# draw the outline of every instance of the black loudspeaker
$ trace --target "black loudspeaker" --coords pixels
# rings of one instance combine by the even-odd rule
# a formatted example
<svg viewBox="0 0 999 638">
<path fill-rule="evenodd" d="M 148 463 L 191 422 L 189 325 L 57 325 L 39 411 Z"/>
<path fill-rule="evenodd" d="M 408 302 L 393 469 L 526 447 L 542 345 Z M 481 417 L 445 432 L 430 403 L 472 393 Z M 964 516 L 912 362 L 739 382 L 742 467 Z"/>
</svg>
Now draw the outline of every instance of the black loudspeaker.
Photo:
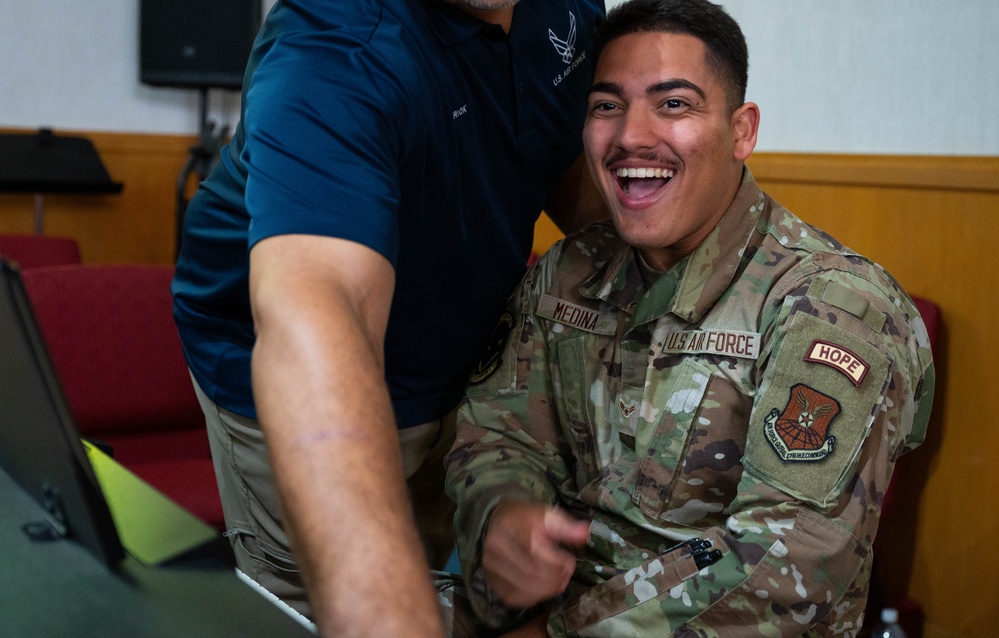
<svg viewBox="0 0 999 638">
<path fill-rule="evenodd" d="M 244 71 L 252 44 L 261 24 L 261 0 L 140 0 L 140 81 L 148 85 L 193 88 L 216 88 L 241 89 Z"/>
</svg>

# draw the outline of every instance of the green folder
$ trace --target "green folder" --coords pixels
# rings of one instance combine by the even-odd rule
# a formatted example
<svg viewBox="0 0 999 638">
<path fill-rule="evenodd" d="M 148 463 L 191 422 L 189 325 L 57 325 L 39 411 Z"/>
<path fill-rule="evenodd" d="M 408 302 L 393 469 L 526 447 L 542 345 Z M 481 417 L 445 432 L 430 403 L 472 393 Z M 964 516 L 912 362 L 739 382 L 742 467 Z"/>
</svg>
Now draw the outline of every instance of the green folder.
<svg viewBox="0 0 999 638">
<path fill-rule="evenodd" d="M 178 505 L 89 442 L 84 440 L 84 447 L 102 489 L 123 546 L 129 554 L 145 565 L 161 565 L 174 559 L 194 554 L 223 540 L 217 531 Z"/>
</svg>

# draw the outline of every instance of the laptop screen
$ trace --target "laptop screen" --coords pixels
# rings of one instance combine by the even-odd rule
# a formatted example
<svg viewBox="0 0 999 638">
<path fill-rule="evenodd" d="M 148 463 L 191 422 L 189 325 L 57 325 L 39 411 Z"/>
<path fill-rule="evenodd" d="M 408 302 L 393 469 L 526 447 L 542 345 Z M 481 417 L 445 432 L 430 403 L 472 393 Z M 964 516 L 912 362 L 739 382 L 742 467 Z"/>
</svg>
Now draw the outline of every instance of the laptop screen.
<svg viewBox="0 0 999 638">
<path fill-rule="evenodd" d="M 107 565 L 115 565 L 125 556 L 106 501 L 79 437 L 41 337 L 17 268 L 0 259 L 0 466 L 47 512 L 47 519 L 25 529 L 31 535 L 74 538 Z"/>
</svg>

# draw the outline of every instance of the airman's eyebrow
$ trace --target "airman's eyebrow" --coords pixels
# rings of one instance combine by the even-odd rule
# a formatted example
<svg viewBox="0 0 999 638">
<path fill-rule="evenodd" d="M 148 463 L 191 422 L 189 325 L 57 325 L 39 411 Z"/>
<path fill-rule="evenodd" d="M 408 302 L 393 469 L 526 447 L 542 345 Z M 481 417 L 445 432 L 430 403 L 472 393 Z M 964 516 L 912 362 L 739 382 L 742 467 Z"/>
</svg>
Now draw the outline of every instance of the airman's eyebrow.
<svg viewBox="0 0 999 638">
<path fill-rule="evenodd" d="M 672 79 L 650 85 L 645 91 L 647 95 L 672 91 L 677 89 L 684 88 L 691 90 L 698 94 L 703 99 L 707 99 L 704 91 L 698 86 L 689 81 L 681 79 Z M 607 93 L 615 95 L 621 95 L 624 91 L 619 84 L 611 82 L 597 82 L 590 87 L 588 94 L 599 93 Z"/>
<path fill-rule="evenodd" d="M 616 95 L 621 95 L 623 92 L 621 86 L 615 83 L 607 82 L 597 82 L 591 86 L 588 92 L 588 95 L 595 93 L 608 93 Z"/>
<path fill-rule="evenodd" d="M 685 88 L 693 91 L 699 95 L 702 99 L 706 99 L 706 94 L 699 86 L 687 80 L 681 79 L 673 79 L 653 84 L 646 89 L 646 94 L 660 93 L 672 91 L 678 89 Z"/>
</svg>

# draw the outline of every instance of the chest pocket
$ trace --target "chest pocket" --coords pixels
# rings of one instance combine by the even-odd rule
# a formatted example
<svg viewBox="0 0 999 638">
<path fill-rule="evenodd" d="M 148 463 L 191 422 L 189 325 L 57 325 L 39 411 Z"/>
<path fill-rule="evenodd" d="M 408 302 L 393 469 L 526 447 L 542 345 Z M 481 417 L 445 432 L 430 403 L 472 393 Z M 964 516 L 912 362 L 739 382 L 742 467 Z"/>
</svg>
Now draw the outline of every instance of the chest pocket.
<svg viewBox="0 0 999 638">
<path fill-rule="evenodd" d="M 706 365 L 689 356 L 673 367 L 660 370 L 648 367 L 644 387 L 632 387 L 622 382 L 614 338 L 597 335 L 587 335 L 557 343 L 552 377 L 559 399 L 557 407 L 564 430 L 577 462 L 576 480 L 581 489 L 577 497 L 583 502 L 616 511 L 622 510 L 621 496 L 628 499 L 648 517 L 657 518 L 661 515 L 690 443 L 696 417 L 707 390 L 712 370 Z M 587 360 L 586 353 L 603 352 L 602 360 Z M 605 342 L 594 348 L 593 338 Z"/>
<path fill-rule="evenodd" d="M 694 422 L 706 392 L 712 371 L 704 364 L 693 358 L 686 358 L 661 380 L 648 382 L 647 395 L 643 402 L 637 427 L 636 450 L 638 457 L 637 475 L 632 500 L 648 518 L 658 518 L 669 500 L 670 489 L 680 468 L 694 428 Z"/>
<path fill-rule="evenodd" d="M 608 377 L 608 367 L 591 353 L 606 352 L 595 340 L 611 341 L 605 336 L 584 334 L 577 337 L 562 340 L 553 345 L 554 355 L 551 360 L 551 373 L 559 419 L 576 463 L 575 472 L 576 485 L 585 486 L 601 473 L 601 469 L 618 462 L 623 452 L 617 433 L 617 428 L 606 408 L 609 397 L 608 384 L 615 384 L 614 380 Z"/>
</svg>

